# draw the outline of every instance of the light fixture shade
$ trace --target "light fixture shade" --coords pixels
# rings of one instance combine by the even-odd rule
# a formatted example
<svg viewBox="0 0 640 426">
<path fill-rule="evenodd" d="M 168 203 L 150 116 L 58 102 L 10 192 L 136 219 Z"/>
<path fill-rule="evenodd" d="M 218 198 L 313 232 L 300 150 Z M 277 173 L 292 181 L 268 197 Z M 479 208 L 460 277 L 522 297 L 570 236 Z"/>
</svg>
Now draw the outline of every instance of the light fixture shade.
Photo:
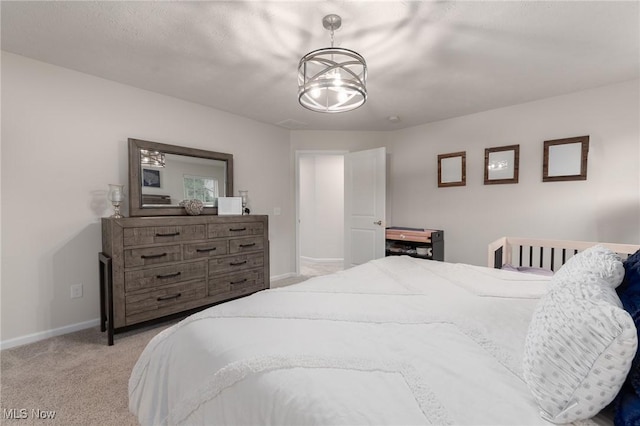
<svg viewBox="0 0 640 426">
<path fill-rule="evenodd" d="M 312 111 L 328 113 L 336 113 L 354 110 L 364 104 L 367 98 L 366 82 L 367 68 L 364 58 L 356 52 L 348 49 L 331 47 L 313 51 L 304 56 L 299 62 L 298 73 L 298 98 L 301 105 Z"/>
</svg>

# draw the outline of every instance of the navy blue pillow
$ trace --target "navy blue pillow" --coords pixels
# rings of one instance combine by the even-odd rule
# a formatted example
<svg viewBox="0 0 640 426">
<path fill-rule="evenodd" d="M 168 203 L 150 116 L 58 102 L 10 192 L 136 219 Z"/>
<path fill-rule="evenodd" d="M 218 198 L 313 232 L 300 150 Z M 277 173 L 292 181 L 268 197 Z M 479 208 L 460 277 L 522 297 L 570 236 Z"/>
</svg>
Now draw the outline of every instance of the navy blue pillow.
<svg viewBox="0 0 640 426">
<path fill-rule="evenodd" d="M 614 419 L 615 426 L 631 426 L 640 424 L 640 351 L 637 351 L 632 363 L 631 369 L 623 387 L 617 397 L 615 402 L 616 412 Z M 617 292 L 625 310 L 632 316 L 637 330 L 640 330 L 640 250 L 628 257 L 623 264 L 625 269 L 625 276 L 621 285 L 617 288 Z M 639 339 L 640 342 L 640 331 L 638 331 Z"/>
<path fill-rule="evenodd" d="M 614 426 L 636 426 L 640 424 L 640 398 L 631 386 L 626 383 L 616 398 L 614 422 Z"/>
</svg>

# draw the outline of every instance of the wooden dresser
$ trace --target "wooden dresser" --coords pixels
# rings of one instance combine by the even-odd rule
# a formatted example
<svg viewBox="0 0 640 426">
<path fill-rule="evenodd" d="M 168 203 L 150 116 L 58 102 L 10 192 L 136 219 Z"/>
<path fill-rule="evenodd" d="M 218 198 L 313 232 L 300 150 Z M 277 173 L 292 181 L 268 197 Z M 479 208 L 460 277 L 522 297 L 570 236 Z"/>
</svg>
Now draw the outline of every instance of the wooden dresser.
<svg viewBox="0 0 640 426">
<path fill-rule="evenodd" d="M 227 216 L 204 215 L 198 216 L 138 217 L 114 219 L 102 218 L 102 251 L 100 257 L 101 311 L 101 329 L 108 332 L 108 344 L 113 345 L 113 334 L 143 323 L 161 318 L 194 312 L 208 306 L 269 288 L 269 261 L 268 216 L 259 215 Z"/>
</svg>

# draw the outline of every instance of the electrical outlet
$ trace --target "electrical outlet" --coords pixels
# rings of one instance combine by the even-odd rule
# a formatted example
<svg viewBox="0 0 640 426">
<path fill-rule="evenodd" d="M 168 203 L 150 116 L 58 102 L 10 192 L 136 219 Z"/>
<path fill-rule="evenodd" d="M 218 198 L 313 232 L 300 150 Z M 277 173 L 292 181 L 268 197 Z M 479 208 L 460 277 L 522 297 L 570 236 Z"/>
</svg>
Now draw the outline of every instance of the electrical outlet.
<svg viewBox="0 0 640 426">
<path fill-rule="evenodd" d="M 82 284 L 79 284 L 75 285 L 71 285 L 70 288 L 70 296 L 72 299 L 77 298 L 82 298 L 83 296 L 83 286 Z"/>
<path fill-rule="evenodd" d="M 281 208 L 279 207 L 274 207 L 274 215 L 276 215 L 276 216 L 281 214 Z"/>
</svg>

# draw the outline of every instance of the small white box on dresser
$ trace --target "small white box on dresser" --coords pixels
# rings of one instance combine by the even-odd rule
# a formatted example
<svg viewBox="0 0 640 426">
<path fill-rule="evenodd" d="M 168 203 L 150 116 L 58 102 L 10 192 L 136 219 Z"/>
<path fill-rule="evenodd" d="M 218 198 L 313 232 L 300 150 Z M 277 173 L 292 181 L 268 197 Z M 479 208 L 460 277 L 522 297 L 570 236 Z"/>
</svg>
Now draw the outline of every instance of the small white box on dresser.
<svg viewBox="0 0 640 426">
<path fill-rule="evenodd" d="M 218 215 L 242 215 L 242 197 L 218 197 Z"/>
</svg>

